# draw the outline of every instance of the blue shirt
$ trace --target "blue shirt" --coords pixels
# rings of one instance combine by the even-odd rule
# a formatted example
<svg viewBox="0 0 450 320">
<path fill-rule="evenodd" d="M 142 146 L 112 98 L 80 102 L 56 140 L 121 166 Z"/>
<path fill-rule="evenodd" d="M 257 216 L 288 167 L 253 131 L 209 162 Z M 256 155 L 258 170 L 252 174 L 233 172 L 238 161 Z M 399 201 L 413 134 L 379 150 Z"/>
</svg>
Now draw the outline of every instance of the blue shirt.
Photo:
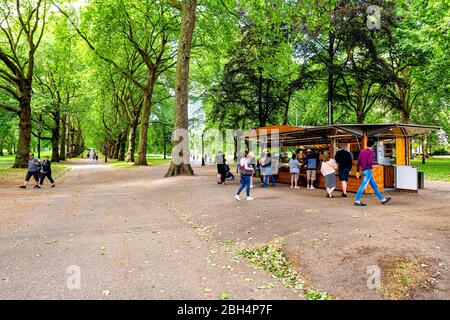
<svg viewBox="0 0 450 320">
<path fill-rule="evenodd" d="M 35 158 L 31 159 L 33 160 L 28 160 L 28 171 L 30 172 L 39 171 L 39 166 L 35 164 L 39 164 L 40 163 L 39 159 Z"/>
<path fill-rule="evenodd" d="M 289 161 L 290 173 L 300 173 L 299 164 L 299 163 L 296 159 L 292 159 Z"/>
<path fill-rule="evenodd" d="M 307 166 L 308 171 L 309 170 L 313 170 L 317 169 L 317 160 L 315 156 L 313 155 L 307 155 L 304 160 L 304 162 Z"/>
</svg>

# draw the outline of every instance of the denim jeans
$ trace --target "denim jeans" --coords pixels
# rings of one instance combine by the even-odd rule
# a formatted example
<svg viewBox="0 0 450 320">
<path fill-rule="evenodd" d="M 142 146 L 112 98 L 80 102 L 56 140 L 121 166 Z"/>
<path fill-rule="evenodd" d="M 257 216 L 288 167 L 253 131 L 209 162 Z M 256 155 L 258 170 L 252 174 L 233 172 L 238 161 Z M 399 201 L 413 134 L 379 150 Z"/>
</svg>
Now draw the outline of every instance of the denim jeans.
<svg viewBox="0 0 450 320">
<path fill-rule="evenodd" d="M 267 187 L 268 185 L 268 181 L 270 176 L 270 179 L 272 186 L 275 186 L 275 177 L 272 175 L 265 175 L 264 178 L 264 187 Z"/>
<path fill-rule="evenodd" d="M 378 187 L 373 177 L 372 173 L 372 169 L 368 169 L 363 171 L 364 178 L 363 179 L 360 185 L 356 195 L 355 198 L 356 201 L 360 201 L 365 190 L 369 184 L 372 188 L 376 194 L 379 200 L 381 200 L 384 198 L 383 194 L 379 191 Z"/>
<path fill-rule="evenodd" d="M 250 195 L 250 188 L 251 180 L 249 180 L 253 177 L 245 175 L 241 175 L 241 185 L 237 192 L 237 195 L 239 195 L 242 191 L 245 187 L 246 189 L 246 193 L 248 198 Z"/>
</svg>

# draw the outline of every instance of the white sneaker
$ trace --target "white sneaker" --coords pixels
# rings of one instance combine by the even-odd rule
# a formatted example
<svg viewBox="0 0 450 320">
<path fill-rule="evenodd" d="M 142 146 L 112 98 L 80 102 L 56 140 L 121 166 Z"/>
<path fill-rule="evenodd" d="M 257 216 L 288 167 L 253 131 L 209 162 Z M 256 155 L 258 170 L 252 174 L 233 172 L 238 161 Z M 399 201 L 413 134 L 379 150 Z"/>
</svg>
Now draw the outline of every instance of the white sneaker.
<svg viewBox="0 0 450 320">
<path fill-rule="evenodd" d="M 310 186 L 308 184 L 307 189 L 310 189 Z"/>
<path fill-rule="evenodd" d="M 295 189 L 299 189 L 301 188 L 297 186 L 296 188 L 295 186 Z"/>
<path fill-rule="evenodd" d="M 293 189 L 293 186 L 291 184 L 290 188 Z"/>
<path fill-rule="evenodd" d="M 253 200 L 255 199 L 251 197 L 247 197 L 246 200 L 249 201 Z"/>
<path fill-rule="evenodd" d="M 236 200 L 240 201 L 240 196 L 236 194 L 235 197 Z"/>
<path fill-rule="evenodd" d="M 311 191 L 312 190 L 316 188 L 313 186 L 310 187 Z"/>
</svg>

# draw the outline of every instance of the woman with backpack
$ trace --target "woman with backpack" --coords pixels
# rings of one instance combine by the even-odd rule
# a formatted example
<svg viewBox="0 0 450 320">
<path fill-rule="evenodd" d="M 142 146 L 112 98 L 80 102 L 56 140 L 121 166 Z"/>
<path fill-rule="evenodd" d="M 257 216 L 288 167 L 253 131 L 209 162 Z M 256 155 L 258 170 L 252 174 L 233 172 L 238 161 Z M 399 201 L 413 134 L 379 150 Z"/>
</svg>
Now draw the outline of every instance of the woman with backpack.
<svg viewBox="0 0 450 320">
<path fill-rule="evenodd" d="M 247 157 L 241 159 L 240 165 L 241 177 L 241 185 L 237 191 L 236 196 L 235 194 L 235 199 L 239 201 L 240 199 L 240 194 L 244 188 L 246 189 L 247 201 L 254 200 L 255 199 L 250 196 L 250 191 L 251 181 L 255 170 L 253 166 L 251 164 L 255 156 L 253 151 L 252 153 L 252 151 L 248 153 Z"/>
</svg>

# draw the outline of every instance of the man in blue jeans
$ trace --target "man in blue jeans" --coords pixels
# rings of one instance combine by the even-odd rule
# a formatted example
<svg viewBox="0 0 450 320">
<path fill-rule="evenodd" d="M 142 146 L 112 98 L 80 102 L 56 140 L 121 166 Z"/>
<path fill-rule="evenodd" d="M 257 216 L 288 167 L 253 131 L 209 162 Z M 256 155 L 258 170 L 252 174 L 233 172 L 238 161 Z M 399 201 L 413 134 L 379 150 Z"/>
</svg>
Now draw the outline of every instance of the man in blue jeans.
<svg viewBox="0 0 450 320">
<path fill-rule="evenodd" d="M 360 176 L 360 168 L 363 173 L 364 177 L 358 190 L 355 199 L 354 206 L 366 206 L 366 204 L 362 203 L 361 200 L 363 194 L 368 185 L 370 185 L 383 205 L 387 204 L 392 198 L 385 198 L 381 192 L 380 192 L 372 174 L 374 154 L 372 148 L 374 144 L 374 140 L 369 140 L 367 144 L 367 148 L 361 151 L 357 163 L 357 171 L 356 176 L 358 180 Z"/>
</svg>

